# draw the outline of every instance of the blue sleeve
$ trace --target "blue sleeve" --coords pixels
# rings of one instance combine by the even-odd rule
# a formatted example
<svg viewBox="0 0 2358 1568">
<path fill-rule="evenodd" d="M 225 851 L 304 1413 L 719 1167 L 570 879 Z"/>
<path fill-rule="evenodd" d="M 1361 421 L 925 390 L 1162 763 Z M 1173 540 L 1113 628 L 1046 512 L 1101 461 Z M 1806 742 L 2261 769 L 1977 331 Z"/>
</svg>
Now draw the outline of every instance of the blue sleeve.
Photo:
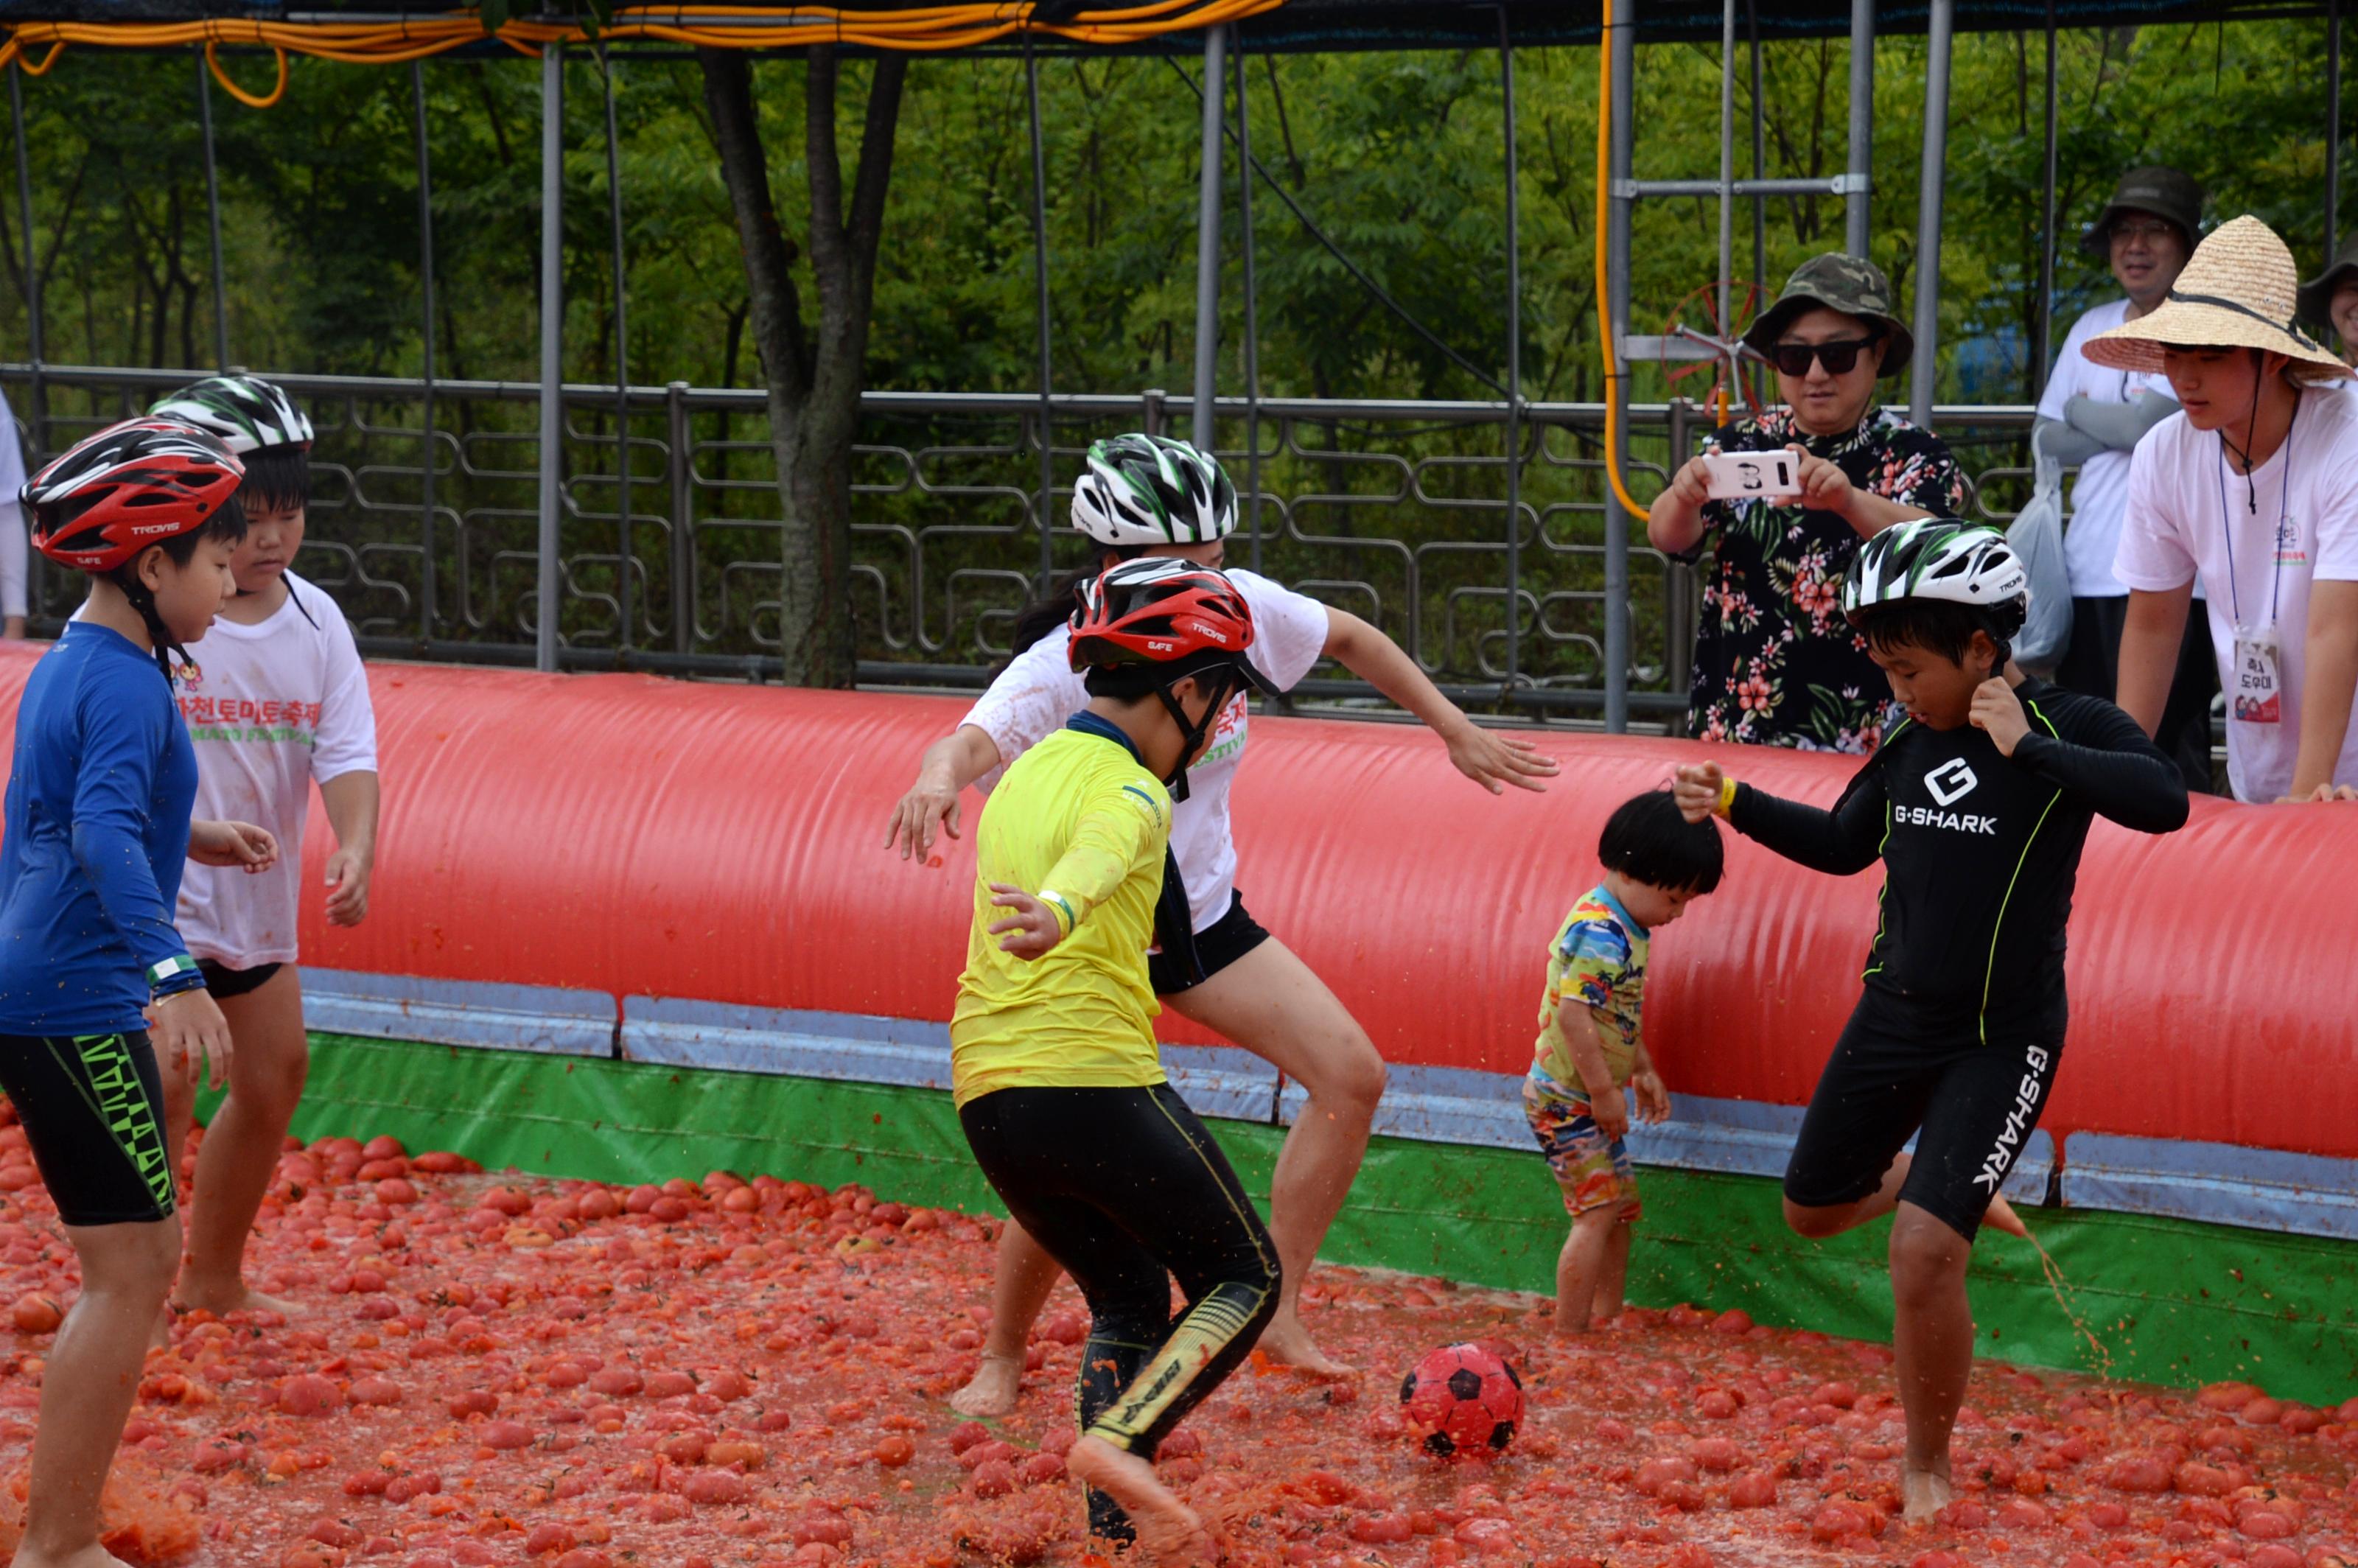
<svg viewBox="0 0 2358 1568">
<path fill-rule="evenodd" d="M 175 718 L 168 693 L 159 690 L 143 697 L 94 682 L 85 684 L 76 699 L 81 756 L 75 780 L 71 830 L 72 851 L 108 919 L 152 984 L 168 992 L 182 975 L 196 975 L 148 860 L 145 838 L 166 738 L 162 726 Z"/>
</svg>

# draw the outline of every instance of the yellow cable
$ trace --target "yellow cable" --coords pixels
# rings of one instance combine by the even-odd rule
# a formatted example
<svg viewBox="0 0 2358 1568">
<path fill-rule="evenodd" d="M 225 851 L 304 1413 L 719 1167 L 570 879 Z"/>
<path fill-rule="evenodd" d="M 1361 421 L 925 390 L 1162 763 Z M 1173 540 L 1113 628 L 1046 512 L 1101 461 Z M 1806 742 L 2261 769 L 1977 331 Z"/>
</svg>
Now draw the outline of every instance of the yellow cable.
<svg viewBox="0 0 2358 1568">
<path fill-rule="evenodd" d="M 283 48 L 274 48 L 276 63 L 276 83 L 267 96 L 258 97 L 248 92 L 227 74 L 220 65 L 216 53 L 217 40 L 209 39 L 204 46 L 205 61 L 212 75 L 233 97 L 251 108 L 266 109 L 273 107 L 283 99 L 288 85 L 288 52 Z"/>
<path fill-rule="evenodd" d="M 1596 143 L 1595 294 L 1600 330 L 1606 388 L 1606 427 L 1604 465 L 1613 495 L 1632 516 L 1643 521 L 1649 514 L 1631 498 L 1617 466 L 1618 407 L 1621 378 L 1614 348 L 1615 341 L 1609 307 L 1607 236 L 1609 217 L 1610 122 L 1613 0 L 1603 0 L 1603 26 L 1600 33 L 1599 116 Z"/>
</svg>

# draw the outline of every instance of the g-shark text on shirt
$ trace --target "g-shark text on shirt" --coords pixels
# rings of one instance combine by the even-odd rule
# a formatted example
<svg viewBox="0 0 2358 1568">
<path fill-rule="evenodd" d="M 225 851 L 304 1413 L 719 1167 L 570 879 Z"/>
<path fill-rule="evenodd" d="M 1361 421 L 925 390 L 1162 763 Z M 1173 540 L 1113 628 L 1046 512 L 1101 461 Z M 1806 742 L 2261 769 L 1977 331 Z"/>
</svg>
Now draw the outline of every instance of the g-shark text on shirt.
<svg viewBox="0 0 2358 1568">
<path fill-rule="evenodd" d="M 1900 825 L 1932 827 L 1996 837 L 1996 819 L 1993 816 L 1962 813 L 1922 806 L 1895 806 L 1894 820 Z"/>
</svg>

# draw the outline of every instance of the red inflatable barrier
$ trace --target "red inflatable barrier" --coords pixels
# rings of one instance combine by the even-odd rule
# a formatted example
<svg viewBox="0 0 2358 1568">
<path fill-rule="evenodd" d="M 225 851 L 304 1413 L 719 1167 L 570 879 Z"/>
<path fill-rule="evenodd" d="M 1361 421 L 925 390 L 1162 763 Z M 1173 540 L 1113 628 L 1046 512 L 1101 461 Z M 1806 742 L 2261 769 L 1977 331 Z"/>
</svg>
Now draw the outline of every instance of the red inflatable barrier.
<svg viewBox="0 0 2358 1568">
<path fill-rule="evenodd" d="M 332 968 L 934 1020 L 947 1019 L 966 942 L 971 840 L 953 840 L 939 869 L 909 865 L 883 849 L 884 824 L 923 748 L 960 717 L 957 700 L 391 665 L 373 665 L 387 804 L 370 921 L 357 931 L 328 930 L 311 903 L 302 933 L 306 962 Z M 1491 797 L 1455 773 L 1430 734 L 1406 726 L 1262 718 L 1234 796 L 1244 887 L 1255 914 L 1327 979 L 1393 1062 L 1520 1072 L 1527 1061 L 1549 937 L 1565 908 L 1595 880 L 1595 839 L 1611 807 L 1705 747 L 1585 735 L 1542 739 L 1566 770 L 1546 794 Z M 2358 1049 L 2351 957 L 2358 943 L 2358 809 L 2200 804 L 2184 832 L 2156 839 L 2098 824 L 2085 855 L 2072 930 L 2071 1041 L 2047 1126 L 2358 1157 L 2358 1127 L 2346 1109 Z M 1841 881 L 1800 870 L 1733 836 L 1728 881 L 1656 941 L 1648 1029 L 1672 1087 L 1698 1095 L 1796 1103 L 1805 1098 L 1852 1001 L 1876 915 L 1877 871 Z M 1730 770 L 1770 790 L 1830 802 L 1852 768 L 1846 760 L 1716 747 Z M 31 655 L 0 654 L 0 714 L 12 715 Z M 306 875 L 319 875 L 326 825 L 315 809 Z M 1166 1014 L 1168 1039 L 1208 1039 Z"/>
</svg>

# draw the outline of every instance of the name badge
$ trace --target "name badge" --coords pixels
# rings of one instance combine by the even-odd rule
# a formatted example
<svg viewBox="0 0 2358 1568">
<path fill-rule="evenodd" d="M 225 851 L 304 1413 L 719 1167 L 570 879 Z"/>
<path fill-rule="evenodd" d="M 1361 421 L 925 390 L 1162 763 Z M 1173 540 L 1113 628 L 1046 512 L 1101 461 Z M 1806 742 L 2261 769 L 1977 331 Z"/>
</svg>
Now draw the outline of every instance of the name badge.
<svg viewBox="0 0 2358 1568">
<path fill-rule="evenodd" d="M 2278 665 L 2278 643 L 2273 628 L 2264 631 L 2238 631 L 2234 645 L 2234 688 L 2230 694 L 2230 717 L 2237 722 L 2274 725 L 2281 722 L 2281 686 Z"/>
</svg>

